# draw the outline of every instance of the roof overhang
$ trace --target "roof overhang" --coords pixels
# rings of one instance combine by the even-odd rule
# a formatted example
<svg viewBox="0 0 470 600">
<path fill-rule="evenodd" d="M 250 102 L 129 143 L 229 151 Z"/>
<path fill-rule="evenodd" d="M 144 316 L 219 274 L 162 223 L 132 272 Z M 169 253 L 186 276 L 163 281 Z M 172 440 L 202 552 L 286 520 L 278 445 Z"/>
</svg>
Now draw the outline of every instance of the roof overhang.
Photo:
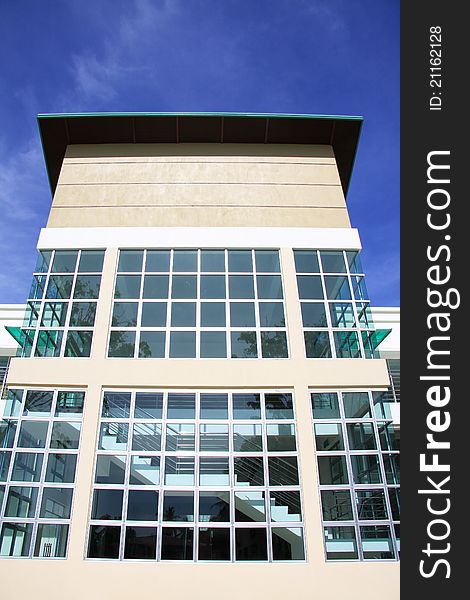
<svg viewBox="0 0 470 600">
<path fill-rule="evenodd" d="M 236 113 L 130 113 L 38 114 L 38 122 L 48 176 L 52 193 L 54 194 L 67 145 L 76 144 L 175 143 L 311 144 L 332 145 L 343 189 L 346 195 L 351 176 L 362 123 L 362 117 L 350 116 Z"/>
</svg>

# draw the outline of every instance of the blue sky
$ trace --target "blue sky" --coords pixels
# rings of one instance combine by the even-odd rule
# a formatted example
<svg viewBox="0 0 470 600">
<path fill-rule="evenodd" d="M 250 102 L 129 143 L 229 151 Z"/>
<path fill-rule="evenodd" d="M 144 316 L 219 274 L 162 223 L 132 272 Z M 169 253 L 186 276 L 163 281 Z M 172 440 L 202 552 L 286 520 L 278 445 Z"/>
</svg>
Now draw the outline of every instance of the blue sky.
<svg viewBox="0 0 470 600">
<path fill-rule="evenodd" d="M 221 111 L 310 113 L 363 115 L 365 120 L 348 197 L 352 225 L 359 228 L 364 249 L 363 258 L 371 299 L 375 305 L 399 305 L 399 1 L 395 0 L 100 0 L 91 3 L 80 0 L 17 1 L 0 0 L 0 53 L 3 58 L 0 85 L 0 303 L 24 302 L 29 288 L 39 228 L 45 225 L 51 199 L 36 122 L 37 113 L 105 111 Z"/>
</svg>

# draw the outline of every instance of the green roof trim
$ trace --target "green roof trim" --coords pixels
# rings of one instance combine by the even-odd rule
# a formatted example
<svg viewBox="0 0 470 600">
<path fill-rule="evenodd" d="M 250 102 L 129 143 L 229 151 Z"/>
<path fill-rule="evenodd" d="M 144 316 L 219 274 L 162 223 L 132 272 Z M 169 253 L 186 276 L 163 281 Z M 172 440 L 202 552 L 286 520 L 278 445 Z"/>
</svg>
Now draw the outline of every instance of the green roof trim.
<svg viewBox="0 0 470 600">
<path fill-rule="evenodd" d="M 329 145 L 333 148 L 344 193 L 347 194 L 363 120 L 363 116 L 309 114 L 230 112 L 90 112 L 86 113 L 61 113 L 39 114 L 37 118 L 41 141 L 52 194 L 54 194 L 67 146 L 73 144 L 160 144 L 197 143 Z"/>
</svg>

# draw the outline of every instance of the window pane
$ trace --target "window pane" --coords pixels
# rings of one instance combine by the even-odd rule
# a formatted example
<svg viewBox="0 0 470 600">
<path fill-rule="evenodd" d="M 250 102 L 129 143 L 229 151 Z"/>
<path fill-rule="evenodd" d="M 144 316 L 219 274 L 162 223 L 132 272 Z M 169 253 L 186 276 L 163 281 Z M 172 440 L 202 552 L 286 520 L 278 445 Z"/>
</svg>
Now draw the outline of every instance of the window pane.
<svg viewBox="0 0 470 600">
<path fill-rule="evenodd" d="M 298 290 L 300 299 L 323 299 L 323 290 L 320 276 L 297 276 Z"/>
<path fill-rule="evenodd" d="M 360 526 L 361 538 L 364 560 L 382 560 L 395 558 L 392 543 L 390 529 L 388 526 Z"/>
<path fill-rule="evenodd" d="M 197 272 L 197 250 L 174 250 L 173 255 L 173 272 Z"/>
<path fill-rule="evenodd" d="M 226 336 L 225 332 L 201 331 L 201 339 L 200 358 L 227 358 L 227 351 Z"/>
<path fill-rule="evenodd" d="M 140 393 L 136 393 L 134 416 L 135 418 L 156 419 L 162 419 L 163 394 L 159 393 Z"/>
<path fill-rule="evenodd" d="M 295 265 L 297 273 L 319 273 L 319 265 L 317 256 L 317 252 L 314 250 L 294 250 Z"/>
<path fill-rule="evenodd" d="M 229 426 L 222 424 L 200 424 L 200 434 L 199 447 L 201 452 L 205 451 L 214 452 L 228 452 L 229 448 Z"/>
<path fill-rule="evenodd" d="M 324 528 L 326 552 L 328 560 L 358 560 L 358 554 L 355 527 L 334 527 L 328 526 Z"/>
<path fill-rule="evenodd" d="M 62 331 L 54 330 L 43 330 L 39 332 L 37 340 L 35 352 L 35 357 L 56 357 L 60 355 L 63 333 Z"/>
<path fill-rule="evenodd" d="M 380 489 L 374 490 L 356 490 L 357 508 L 359 520 L 379 520 L 388 518 L 388 514 L 385 502 L 385 497 L 384 490 Z"/>
<path fill-rule="evenodd" d="M 313 416 L 316 419 L 340 418 L 338 397 L 337 393 L 312 393 L 311 397 Z"/>
<path fill-rule="evenodd" d="M 300 492 L 276 492 L 270 491 L 271 513 L 271 521 L 302 521 L 302 510 L 300 506 Z"/>
<path fill-rule="evenodd" d="M 321 251 L 320 254 L 324 273 L 346 273 L 346 267 L 342 251 Z"/>
<path fill-rule="evenodd" d="M 117 275 L 115 289 L 114 298 L 118 298 L 129 299 L 139 298 L 140 294 L 141 276 L 139 275 Z"/>
<path fill-rule="evenodd" d="M 113 306 L 112 325 L 114 327 L 135 327 L 137 324 L 137 319 L 138 303 L 134 302 L 114 302 Z"/>
<path fill-rule="evenodd" d="M 110 336 L 108 355 L 110 357 L 134 358 L 135 336 L 136 335 L 134 331 L 111 331 Z"/>
<path fill-rule="evenodd" d="M 189 275 L 174 275 L 172 279 L 172 299 L 192 299 L 197 297 L 197 276 Z"/>
<path fill-rule="evenodd" d="M 170 262 L 170 250 L 147 250 L 145 268 L 146 272 L 169 272 Z"/>
<path fill-rule="evenodd" d="M 267 441 L 268 451 L 277 451 L 281 452 L 288 451 L 296 451 L 296 445 L 295 426 L 292 424 L 270 424 L 266 426 L 267 432 Z"/>
<path fill-rule="evenodd" d="M 323 517 L 325 521 L 332 521 L 353 520 L 354 518 L 352 509 L 351 498 L 349 490 L 321 490 L 321 498 L 323 513 Z"/>
<path fill-rule="evenodd" d="M 137 272 L 142 271 L 143 250 L 121 250 L 119 254 L 118 272 Z"/>
<path fill-rule="evenodd" d="M 228 419 L 228 394 L 213 394 L 207 393 L 205 394 L 201 394 L 200 399 L 200 419 Z"/>
<path fill-rule="evenodd" d="M 48 422 L 32 421 L 23 421 L 21 426 L 17 443 L 18 447 L 31 448 L 44 448 L 45 446 L 48 427 Z"/>
<path fill-rule="evenodd" d="M 233 427 L 233 436 L 234 452 L 261 452 L 263 448 L 261 424 L 242 424 L 238 425 L 236 423 Z"/>
<path fill-rule="evenodd" d="M 68 303 L 62 302 L 45 302 L 41 321 L 41 325 L 47 327 L 62 327 L 65 325 Z"/>
<path fill-rule="evenodd" d="M 391 509 L 392 514 L 392 518 L 395 522 L 400 520 L 400 488 L 388 488 L 388 493 Z"/>
<path fill-rule="evenodd" d="M 195 327 L 196 323 L 196 303 L 190 302 L 173 302 L 171 305 L 171 327 Z"/>
<path fill-rule="evenodd" d="M 259 302 L 260 319 L 260 323 L 261 327 L 285 327 L 285 323 L 284 308 L 282 302 Z"/>
<path fill-rule="evenodd" d="M 344 450 L 344 444 L 341 425 L 336 423 L 316 423 L 314 426 L 315 433 L 316 449 L 319 451 L 333 451 Z"/>
<path fill-rule="evenodd" d="M 129 490 L 127 512 L 127 520 L 158 521 L 158 491 L 148 490 Z"/>
<path fill-rule="evenodd" d="M 40 480 L 42 464 L 43 464 L 43 453 L 34 453 L 16 452 L 11 478 L 14 481 L 26 481 L 37 482 Z"/>
<path fill-rule="evenodd" d="M 171 457 L 167 456 L 165 460 L 165 484 L 172 486 L 194 486 L 194 458 L 189 458 Z"/>
<path fill-rule="evenodd" d="M 304 560 L 305 558 L 303 535 L 303 528 L 272 528 L 273 559 L 274 561 L 278 560 L 282 561 L 287 560 Z"/>
<path fill-rule="evenodd" d="M 35 272 L 46 273 L 48 270 L 52 254 L 51 251 L 44 250 L 40 250 L 38 253 L 36 266 L 35 267 Z"/>
<path fill-rule="evenodd" d="M 30 549 L 33 524 L 31 523 L 3 523 L 0 538 L 0 556 L 28 556 Z"/>
<path fill-rule="evenodd" d="M 230 528 L 199 528 L 199 545 L 198 560 L 207 560 L 226 561 L 230 560 Z"/>
<path fill-rule="evenodd" d="M 338 358 L 360 358 L 361 356 L 357 332 L 353 331 L 335 331 L 333 332 L 335 342 L 336 354 Z"/>
<path fill-rule="evenodd" d="M 228 250 L 228 268 L 230 272 L 252 272 L 253 268 L 252 261 L 252 255 L 251 250 Z"/>
<path fill-rule="evenodd" d="M 126 457 L 124 456 L 120 456 L 98 455 L 96 463 L 95 483 L 110 484 L 123 484 L 125 475 Z"/>
<path fill-rule="evenodd" d="M 68 532 L 69 526 L 65 524 L 39 524 L 37 532 L 34 550 L 34 556 L 42 558 L 64 558 L 66 555 Z"/>
<path fill-rule="evenodd" d="M 141 331 L 139 345 L 139 358 L 165 358 L 165 347 L 166 333 L 162 331 Z"/>
<path fill-rule="evenodd" d="M 353 455 L 351 458 L 354 479 L 356 484 L 373 484 L 382 482 L 377 455 Z"/>
<path fill-rule="evenodd" d="M 107 418 L 128 418 L 130 413 L 131 394 L 123 392 L 105 392 L 103 398 L 103 403 L 101 416 Z"/>
<path fill-rule="evenodd" d="M 165 491 L 163 503 L 163 521 L 175 521 L 194 522 L 194 496 L 193 492 L 169 492 Z"/>
<path fill-rule="evenodd" d="M 264 484 L 263 457 L 234 457 L 234 477 L 236 486 L 263 486 Z"/>
<path fill-rule="evenodd" d="M 70 326 L 79 327 L 94 327 L 97 302 L 74 302 L 72 306 L 70 318 Z"/>
<path fill-rule="evenodd" d="M 379 424 L 379 429 L 380 443 L 382 450 L 400 450 L 400 425 L 392 423 L 384 424 Z"/>
<path fill-rule="evenodd" d="M 307 358 L 331 358 L 331 348 L 328 333 L 321 331 L 306 331 L 304 334 L 306 353 Z"/>
<path fill-rule="evenodd" d="M 226 290 L 225 275 L 201 275 L 201 299 L 222 299 L 226 297 Z"/>
<path fill-rule="evenodd" d="M 348 476 L 345 456 L 318 456 L 318 463 L 319 479 L 321 485 L 338 485 L 347 484 L 349 480 Z"/>
<path fill-rule="evenodd" d="M 88 554 L 88 558 L 105 558 L 116 559 L 119 557 L 120 527 L 110 526 L 92 525 L 90 528 L 90 532 Z"/>
<path fill-rule="evenodd" d="M 236 561 L 246 561 L 267 560 L 267 549 L 266 528 L 235 528 L 236 554 Z"/>
<path fill-rule="evenodd" d="M 206 492 L 199 492 L 199 522 L 230 522 L 230 493 L 227 491 L 222 491 L 218 492 L 214 491 Z"/>
<path fill-rule="evenodd" d="M 183 332 L 179 331 L 172 331 L 170 334 L 170 358 L 196 358 L 196 332 L 188 331 Z"/>
<path fill-rule="evenodd" d="M 46 469 L 45 480 L 46 482 L 57 483 L 73 483 L 75 480 L 75 475 L 77 458 L 77 454 L 51 454 L 48 455 L 48 460 Z"/>
<path fill-rule="evenodd" d="M 383 458 L 386 477 L 387 483 L 392 484 L 400 484 L 400 454 L 382 454 Z"/>
<path fill-rule="evenodd" d="M 257 277 L 257 281 L 258 299 L 283 299 L 283 293 L 281 279 L 281 275 L 262 275 Z"/>
<path fill-rule="evenodd" d="M 325 285 L 327 298 L 333 300 L 347 300 L 351 299 L 351 295 L 349 285 L 348 278 L 344 276 L 325 276 Z"/>
<path fill-rule="evenodd" d="M 163 302 L 144 302 L 142 306 L 142 316 L 141 323 L 142 327 L 166 327 L 167 311 L 167 304 Z"/>
<path fill-rule="evenodd" d="M 132 450 L 149 451 L 155 452 L 160 451 L 161 445 L 161 425 L 154 423 L 134 423 L 133 427 Z"/>
<path fill-rule="evenodd" d="M 126 529 L 124 556 L 125 559 L 150 560 L 155 560 L 156 554 L 156 550 L 157 528 L 153 527 L 128 527 Z"/>
<path fill-rule="evenodd" d="M 94 272 L 99 273 L 102 271 L 104 258 L 104 250 L 82 250 L 79 263 L 78 272 Z"/>
<path fill-rule="evenodd" d="M 233 419 L 261 419 L 260 400 L 260 394 L 241 393 L 241 394 L 232 394 L 233 406 Z"/>
<path fill-rule="evenodd" d="M 57 401 L 55 413 L 55 416 L 61 416 L 66 415 L 70 417 L 81 417 L 83 412 L 84 400 L 85 396 L 84 392 L 71 392 L 59 391 L 57 397 Z"/>
<path fill-rule="evenodd" d="M 201 302 L 201 327 L 226 327 L 226 320 L 225 303 L 213 302 L 209 303 Z"/>
<path fill-rule="evenodd" d="M 41 304 L 40 302 L 28 302 L 25 311 L 23 319 L 23 325 L 27 327 L 33 327 L 37 326 Z"/>
<path fill-rule="evenodd" d="M 230 302 L 230 323 L 232 327 L 255 327 L 256 323 L 255 318 L 255 307 L 254 303 L 250 302 Z"/>
<path fill-rule="evenodd" d="M 169 282 L 169 277 L 166 275 L 147 275 L 144 277 L 143 298 L 146 299 L 164 299 L 168 298 Z"/>
<path fill-rule="evenodd" d="M 123 495 L 123 490 L 107 489 L 95 489 L 93 495 L 93 502 L 91 518 L 98 520 L 122 520 Z"/>
<path fill-rule="evenodd" d="M 30 291 L 28 297 L 34 299 L 40 299 L 43 297 L 46 280 L 46 276 L 41 276 L 37 275 L 39 276 L 34 276 L 32 282 Z M 51 291 L 52 293 L 52 288 Z"/>
<path fill-rule="evenodd" d="M 81 429 L 81 423 L 73 422 L 54 422 L 51 437 L 50 448 L 78 449 Z"/>
<path fill-rule="evenodd" d="M 171 423 L 173 424 L 167 424 L 166 429 L 166 451 L 195 451 L 195 425 L 191 423 L 192 424 Z"/>
<path fill-rule="evenodd" d="M 355 321 L 353 308 L 351 303 L 341 302 L 334 302 L 329 304 L 331 319 L 332 323 L 332 327 L 339 327 L 350 328 L 355 326 Z"/>
<path fill-rule="evenodd" d="M 167 419 L 195 419 L 195 394 L 168 393 L 168 404 Z"/>
<path fill-rule="evenodd" d="M 99 295 L 101 280 L 101 275 L 78 275 L 76 280 L 74 292 L 74 299 L 97 299 Z"/>
<path fill-rule="evenodd" d="M 327 323 L 326 314 L 324 303 L 312 302 L 306 303 L 301 303 L 302 321 L 304 327 L 327 327 Z"/>
<path fill-rule="evenodd" d="M 362 265 L 359 252 L 353 251 L 346 251 L 347 259 L 349 265 L 349 269 L 351 273 L 364 273 Z"/>
<path fill-rule="evenodd" d="M 285 394 L 280 393 L 276 394 L 265 394 L 265 399 L 266 419 L 293 419 L 294 417 L 293 409 L 292 394 Z"/>
<path fill-rule="evenodd" d="M 12 448 L 14 443 L 14 439 L 16 431 L 17 421 L 5 420 L 0 422 L 0 448 Z M 21 438 L 21 432 L 20 435 Z"/>
<path fill-rule="evenodd" d="M 365 278 L 361 276 L 352 276 L 351 278 L 353 289 L 354 296 L 356 300 L 368 300 L 369 297 L 365 283 Z"/>
<path fill-rule="evenodd" d="M 11 458 L 11 452 L 6 452 L 0 451 L 0 481 L 6 481 Z"/>
<path fill-rule="evenodd" d="M 281 331 L 277 331 L 275 332 L 261 332 L 261 340 L 262 354 L 263 358 L 287 358 L 288 356 L 286 332 Z"/>
<path fill-rule="evenodd" d="M 89 357 L 91 353 L 91 349 L 93 333 L 92 331 L 69 331 L 67 335 L 64 356 L 69 357 Z"/>
<path fill-rule="evenodd" d="M 71 273 L 75 271 L 76 261 L 77 261 L 78 251 L 74 250 L 56 250 L 55 252 L 51 270 L 52 273 Z"/>
<path fill-rule="evenodd" d="M 257 358 L 258 355 L 257 350 L 256 331 L 242 331 L 240 332 L 231 332 L 231 358 Z"/>
<path fill-rule="evenodd" d="M 272 272 L 276 273 L 280 272 L 279 254 L 279 250 L 255 250 L 256 268 L 258 272 Z"/>
<path fill-rule="evenodd" d="M 132 456 L 131 459 L 129 484 L 134 485 L 158 485 L 160 480 L 160 457 L 154 456 Z"/>
<path fill-rule="evenodd" d="M 235 522 L 262 522 L 266 521 L 265 491 L 254 492 L 247 491 L 243 492 L 235 492 Z"/>
<path fill-rule="evenodd" d="M 294 485 L 299 485 L 299 480 L 297 462 L 297 457 L 285 456 L 283 457 L 268 457 L 269 482 L 271 486 Z"/>
<path fill-rule="evenodd" d="M 207 485 L 212 486 L 227 486 L 230 484 L 229 469 L 229 460 L 225 456 L 220 458 L 200 458 L 199 472 L 200 471 L 199 483 L 203 486 Z"/>
<path fill-rule="evenodd" d="M 342 396 L 345 414 L 345 418 L 371 418 L 372 416 L 370 407 L 369 396 L 367 392 L 343 392 Z"/>
<path fill-rule="evenodd" d="M 5 517 L 15 517 L 32 518 L 34 517 L 38 493 L 38 488 L 32 487 L 24 487 L 10 486 L 5 509 Z"/>
<path fill-rule="evenodd" d="M 193 560 L 193 528 L 176 528 L 164 527 L 162 530 L 161 560 Z"/>
<path fill-rule="evenodd" d="M 229 294 L 231 299 L 254 299 L 254 285 L 253 276 L 241 275 L 229 275 Z"/>
<path fill-rule="evenodd" d="M 348 423 L 347 425 L 349 444 L 351 450 L 373 450 L 377 448 L 374 429 L 372 423 Z"/>
<path fill-rule="evenodd" d="M 23 390 L 21 389 L 8 389 L 3 412 L 3 416 L 7 417 L 10 416 L 15 417 L 19 416 L 20 412 L 21 402 L 22 404 Z"/>
<path fill-rule="evenodd" d="M 224 250 L 201 250 L 201 272 L 225 272 L 225 254 Z"/>
<path fill-rule="evenodd" d="M 126 450 L 128 438 L 128 423 L 110 423 L 102 423 L 100 427 L 100 435 L 98 448 L 104 450 Z"/>
</svg>

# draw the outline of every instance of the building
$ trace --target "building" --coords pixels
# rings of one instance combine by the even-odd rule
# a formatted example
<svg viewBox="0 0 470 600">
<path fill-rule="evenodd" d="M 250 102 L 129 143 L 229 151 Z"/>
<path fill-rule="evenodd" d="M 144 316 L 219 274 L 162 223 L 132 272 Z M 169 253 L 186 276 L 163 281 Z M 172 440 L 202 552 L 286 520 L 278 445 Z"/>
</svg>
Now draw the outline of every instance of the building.
<svg viewBox="0 0 470 600">
<path fill-rule="evenodd" d="M 3 387 L 8 370 L 11 357 L 15 356 L 18 345 L 4 327 L 9 326 L 18 327 L 22 325 L 26 306 L 13 304 L 0 304 L 0 398 L 3 397 Z"/>
<path fill-rule="evenodd" d="M 49 221 L 38 237 L 38 260 L 22 326 L 8 328 L 19 344 L 18 357 L 11 361 L 2 409 L 0 464 L 1 484 L 0 579 L 3 592 L 46 598 L 134 598 L 147 593 L 213 599 L 272 597 L 397 598 L 399 537 L 399 421 L 386 363 L 377 348 L 389 330 L 374 327 L 360 257 L 359 232 L 350 226 L 346 198 L 362 121 L 357 117 L 219 114 L 96 114 L 92 115 L 40 115 L 38 121 L 52 193 Z"/>
</svg>

